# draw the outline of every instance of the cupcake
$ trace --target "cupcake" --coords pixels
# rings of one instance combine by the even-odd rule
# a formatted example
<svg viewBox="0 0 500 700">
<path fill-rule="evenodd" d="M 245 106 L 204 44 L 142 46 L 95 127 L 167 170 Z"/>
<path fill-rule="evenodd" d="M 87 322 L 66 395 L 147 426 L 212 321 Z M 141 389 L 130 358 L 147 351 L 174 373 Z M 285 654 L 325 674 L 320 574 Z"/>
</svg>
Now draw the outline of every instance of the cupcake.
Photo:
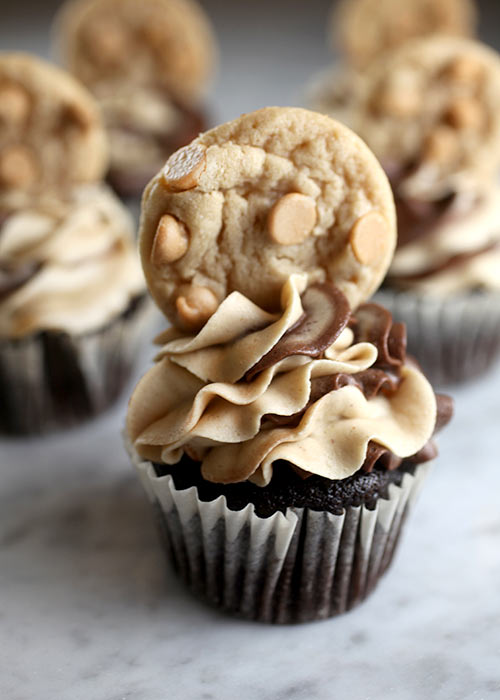
<svg viewBox="0 0 500 700">
<path fill-rule="evenodd" d="M 117 397 L 127 379 L 141 340 L 149 310 L 140 263 L 136 256 L 132 223 L 126 210 L 106 186 L 99 181 L 107 166 L 106 139 L 95 102 L 71 77 L 37 58 L 21 54 L 0 54 L 0 290 L 0 433 L 39 433 L 53 428 L 71 425 L 106 408 Z"/>
<path fill-rule="evenodd" d="M 308 103 L 316 110 L 338 119 L 357 131 L 358 104 L 363 88 L 363 77 L 366 70 L 383 55 L 414 39 L 428 37 L 435 34 L 455 36 L 474 36 L 477 22 L 475 6 L 471 0 L 447 0 L 438 2 L 428 0 L 341 0 L 331 13 L 329 37 L 332 48 L 340 52 L 340 61 L 315 79 L 308 93 Z"/>
<path fill-rule="evenodd" d="M 366 91 L 360 103 L 357 124 L 358 131 L 382 162 L 393 186 L 398 216 L 398 246 L 380 300 L 408 325 L 409 346 L 433 381 L 441 384 L 464 381 L 479 375 L 489 368 L 500 353 L 500 213 L 497 202 L 500 155 L 500 59 L 493 50 L 471 40 L 437 37 L 408 44 L 373 66 L 366 74 Z"/>
<path fill-rule="evenodd" d="M 293 623 L 326 618 L 348 610 L 366 597 L 390 564 L 406 517 L 436 451 L 432 436 L 451 416 L 450 401 L 435 395 L 427 379 L 405 352 L 405 329 L 381 306 L 365 302 L 379 285 L 391 261 L 396 238 L 394 206 L 388 180 L 370 151 L 350 130 L 327 117 L 297 108 L 266 108 L 209 131 L 173 156 L 144 192 L 140 239 L 141 257 L 150 292 L 173 326 L 158 339 L 160 349 L 155 364 L 138 383 L 129 405 L 126 435 L 132 459 L 157 515 L 172 562 L 193 592 L 236 616 L 274 623 Z"/>
<path fill-rule="evenodd" d="M 190 141 L 206 128 L 206 116 L 201 103 L 214 67 L 216 50 L 212 27 L 196 0 L 71 0 L 64 7 L 57 23 L 57 37 L 64 64 L 96 97 L 103 112 L 111 147 L 109 182 L 121 196 L 138 196 L 151 178 L 161 167 L 169 155 Z"/>
<path fill-rule="evenodd" d="M 391 51 L 414 39 L 427 37 L 437 34 L 451 36 L 474 36 L 477 22 L 474 0 L 406 0 L 402 3 L 398 0 L 341 0 L 332 13 L 330 22 L 332 46 L 339 48 L 350 64 L 361 70 L 368 68 L 381 54 Z"/>
</svg>

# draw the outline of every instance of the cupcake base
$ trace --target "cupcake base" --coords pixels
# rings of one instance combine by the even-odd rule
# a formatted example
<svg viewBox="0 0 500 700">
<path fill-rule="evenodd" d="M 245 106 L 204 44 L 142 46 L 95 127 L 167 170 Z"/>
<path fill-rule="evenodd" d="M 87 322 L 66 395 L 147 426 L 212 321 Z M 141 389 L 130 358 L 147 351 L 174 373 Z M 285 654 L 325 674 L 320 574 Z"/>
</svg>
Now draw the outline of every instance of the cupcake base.
<svg viewBox="0 0 500 700">
<path fill-rule="evenodd" d="M 57 331 L 45 331 L 20 339 L 0 341 L 0 433 L 9 435 L 40 434 L 56 429 L 70 427 L 94 416 L 107 408 L 116 400 L 129 377 L 149 321 L 150 302 L 144 294 L 133 300 L 126 311 L 106 326 L 96 331 L 76 336 Z"/>
<path fill-rule="evenodd" d="M 375 499 L 374 505 L 349 505 L 341 514 L 290 506 L 284 513 L 278 510 L 268 517 L 259 517 L 252 502 L 239 510 L 231 510 L 224 494 L 209 501 L 201 500 L 196 486 L 177 488 L 172 474 L 158 475 L 153 464 L 142 461 L 132 452 L 134 464 L 156 512 L 165 545 L 179 574 L 195 594 L 227 612 L 247 619 L 270 623 L 295 623 L 325 619 L 347 611 L 359 603 L 373 590 L 391 562 L 408 512 L 428 471 L 429 463 L 420 465 L 400 474 L 400 484 L 389 483 L 386 494 Z"/>
<path fill-rule="evenodd" d="M 432 384 L 439 386 L 462 383 L 476 378 L 488 371 L 500 356 L 500 294 L 476 292 L 451 298 L 436 298 L 403 291 L 385 288 L 376 293 L 374 300 L 387 308 L 392 313 L 395 320 L 404 322 L 407 326 L 408 340 L 408 352 L 415 356 Z"/>
</svg>

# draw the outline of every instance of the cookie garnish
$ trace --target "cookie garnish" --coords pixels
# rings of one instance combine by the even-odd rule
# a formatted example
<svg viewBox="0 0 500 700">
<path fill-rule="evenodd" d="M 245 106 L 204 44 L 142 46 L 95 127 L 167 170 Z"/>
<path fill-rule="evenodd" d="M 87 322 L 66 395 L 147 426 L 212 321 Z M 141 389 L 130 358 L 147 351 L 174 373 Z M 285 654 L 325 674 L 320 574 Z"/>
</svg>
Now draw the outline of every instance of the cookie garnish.
<svg viewBox="0 0 500 700">
<path fill-rule="evenodd" d="M 0 300 L 5 298 L 10 294 L 14 292 L 28 282 L 37 273 L 42 264 L 35 262 L 28 262 L 21 264 L 13 265 L 5 261 L 0 261 Z"/>
</svg>

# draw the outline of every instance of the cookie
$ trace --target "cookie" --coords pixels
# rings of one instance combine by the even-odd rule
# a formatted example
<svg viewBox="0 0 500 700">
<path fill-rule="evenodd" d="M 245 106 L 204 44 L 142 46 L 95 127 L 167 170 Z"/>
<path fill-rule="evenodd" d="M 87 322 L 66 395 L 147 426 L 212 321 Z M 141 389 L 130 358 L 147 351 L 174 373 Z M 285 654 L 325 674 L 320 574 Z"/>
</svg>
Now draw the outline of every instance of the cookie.
<svg viewBox="0 0 500 700">
<path fill-rule="evenodd" d="M 263 108 L 207 132 L 173 155 L 145 190 L 140 230 L 141 258 L 149 289 L 158 306 L 174 324 L 192 330 L 201 327 L 230 292 L 238 291 L 268 311 L 280 310 L 280 291 L 287 278 L 295 272 L 306 272 L 310 283 L 331 280 L 345 293 L 353 309 L 372 295 L 384 277 L 393 255 L 396 237 L 394 205 L 390 186 L 378 162 L 362 141 L 346 127 L 327 117 L 301 108 Z"/>
<path fill-rule="evenodd" d="M 107 141 L 98 108 L 90 94 L 71 77 L 59 69 L 36 57 L 20 53 L 0 53 L 0 193 L 15 189 L 29 191 L 37 189 L 64 188 L 72 184 L 96 181 L 102 177 L 107 167 Z"/>
<path fill-rule="evenodd" d="M 472 0 L 394 0 L 343 0 L 332 14 L 331 27 L 332 43 L 339 46 L 347 56 L 351 63 L 359 67 L 367 67 L 380 53 L 397 47 L 411 39 L 437 34 L 457 36 L 471 36 L 474 32 L 476 21 L 476 12 Z"/>
<path fill-rule="evenodd" d="M 337 62 L 331 67 L 323 71 L 313 78 L 306 93 L 306 103 L 309 108 L 338 120 L 356 132 L 359 113 L 358 105 L 362 96 L 362 91 L 364 83 L 364 77 L 363 72 L 341 62 Z"/>
<path fill-rule="evenodd" d="M 100 85 L 107 83 L 117 84 L 124 82 L 133 85 L 157 85 L 166 88 L 172 96 L 185 103 L 197 101 L 205 89 L 214 67 L 216 53 L 215 42 L 210 24 L 201 8 L 191 0 L 88 0 L 75 0 L 66 4 L 59 18 L 57 31 L 63 60 L 71 72 L 93 91 Z"/>
<path fill-rule="evenodd" d="M 377 62 L 366 74 L 366 83 L 357 124 L 358 132 L 397 181 L 411 178 L 415 190 L 441 182 L 445 193 L 452 178 L 459 176 L 492 176 L 498 168 L 500 159 L 500 57 L 494 50 L 468 39 L 435 37 L 410 43 Z"/>
</svg>

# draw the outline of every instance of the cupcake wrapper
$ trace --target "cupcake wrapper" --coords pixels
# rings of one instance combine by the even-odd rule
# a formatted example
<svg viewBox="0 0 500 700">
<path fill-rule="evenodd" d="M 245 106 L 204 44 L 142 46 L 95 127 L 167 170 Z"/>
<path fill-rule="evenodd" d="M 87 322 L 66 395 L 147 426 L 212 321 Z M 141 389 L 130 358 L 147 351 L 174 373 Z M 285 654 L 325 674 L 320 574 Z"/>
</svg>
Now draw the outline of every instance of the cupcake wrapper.
<svg viewBox="0 0 500 700">
<path fill-rule="evenodd" d="M 414 355 L 433 384 L 444 385 L 463 382 L 479 376 L 488 370 L 500 355 L 500 294 L 473 294 L 441 299 L 418 295 L 403 291 L 385 289 L 377 293 L 374 300 L 390 310 L 395 319 L 406 323 L 408 332 L 408 351 Z"/>
<path fill-rule="evenodd" d="M 147 297 L 142 296 L 135 299 L 125 313 L 98 331 L 76 336 L 63 332 L 51 331 L 41 332 L 22 339 L 0 340 L 0 433 L 13 435 L 42 433 L 76 424 L 101 412 L 115 400 L 129 377 L 145 332 L 150 321 L 151 306 Z"/>
<path fill-rule="evenodd" d="M 158 477 L 151 462 L 143 462 L 132 452 L 132 458 L 144 487 L 155 508 L 164 542 L 179 573 L 194 593 L 228 612 L 248 619 L 271 623 L 293 623 L 324 619 L 347 611 L 365 598 L 373 589 L 391 562 L 406 515 L 417 495 L 430 465 L 420 465 L 413 476 L 406 472 L 400 486 L 390 485 L 388 499 L 379 498 L 374 511 L 363 506 L 347 508 L 341 516 L 304 508 L 289 508 L 285 514 L 278 512 L 268 518 L 258 518 L 251 503 L 241 511 L 230 511 L 223 495 L 210 502 L 199 501 L 196 487 L 178 491 L 170 475 Z"/>
</svg>

